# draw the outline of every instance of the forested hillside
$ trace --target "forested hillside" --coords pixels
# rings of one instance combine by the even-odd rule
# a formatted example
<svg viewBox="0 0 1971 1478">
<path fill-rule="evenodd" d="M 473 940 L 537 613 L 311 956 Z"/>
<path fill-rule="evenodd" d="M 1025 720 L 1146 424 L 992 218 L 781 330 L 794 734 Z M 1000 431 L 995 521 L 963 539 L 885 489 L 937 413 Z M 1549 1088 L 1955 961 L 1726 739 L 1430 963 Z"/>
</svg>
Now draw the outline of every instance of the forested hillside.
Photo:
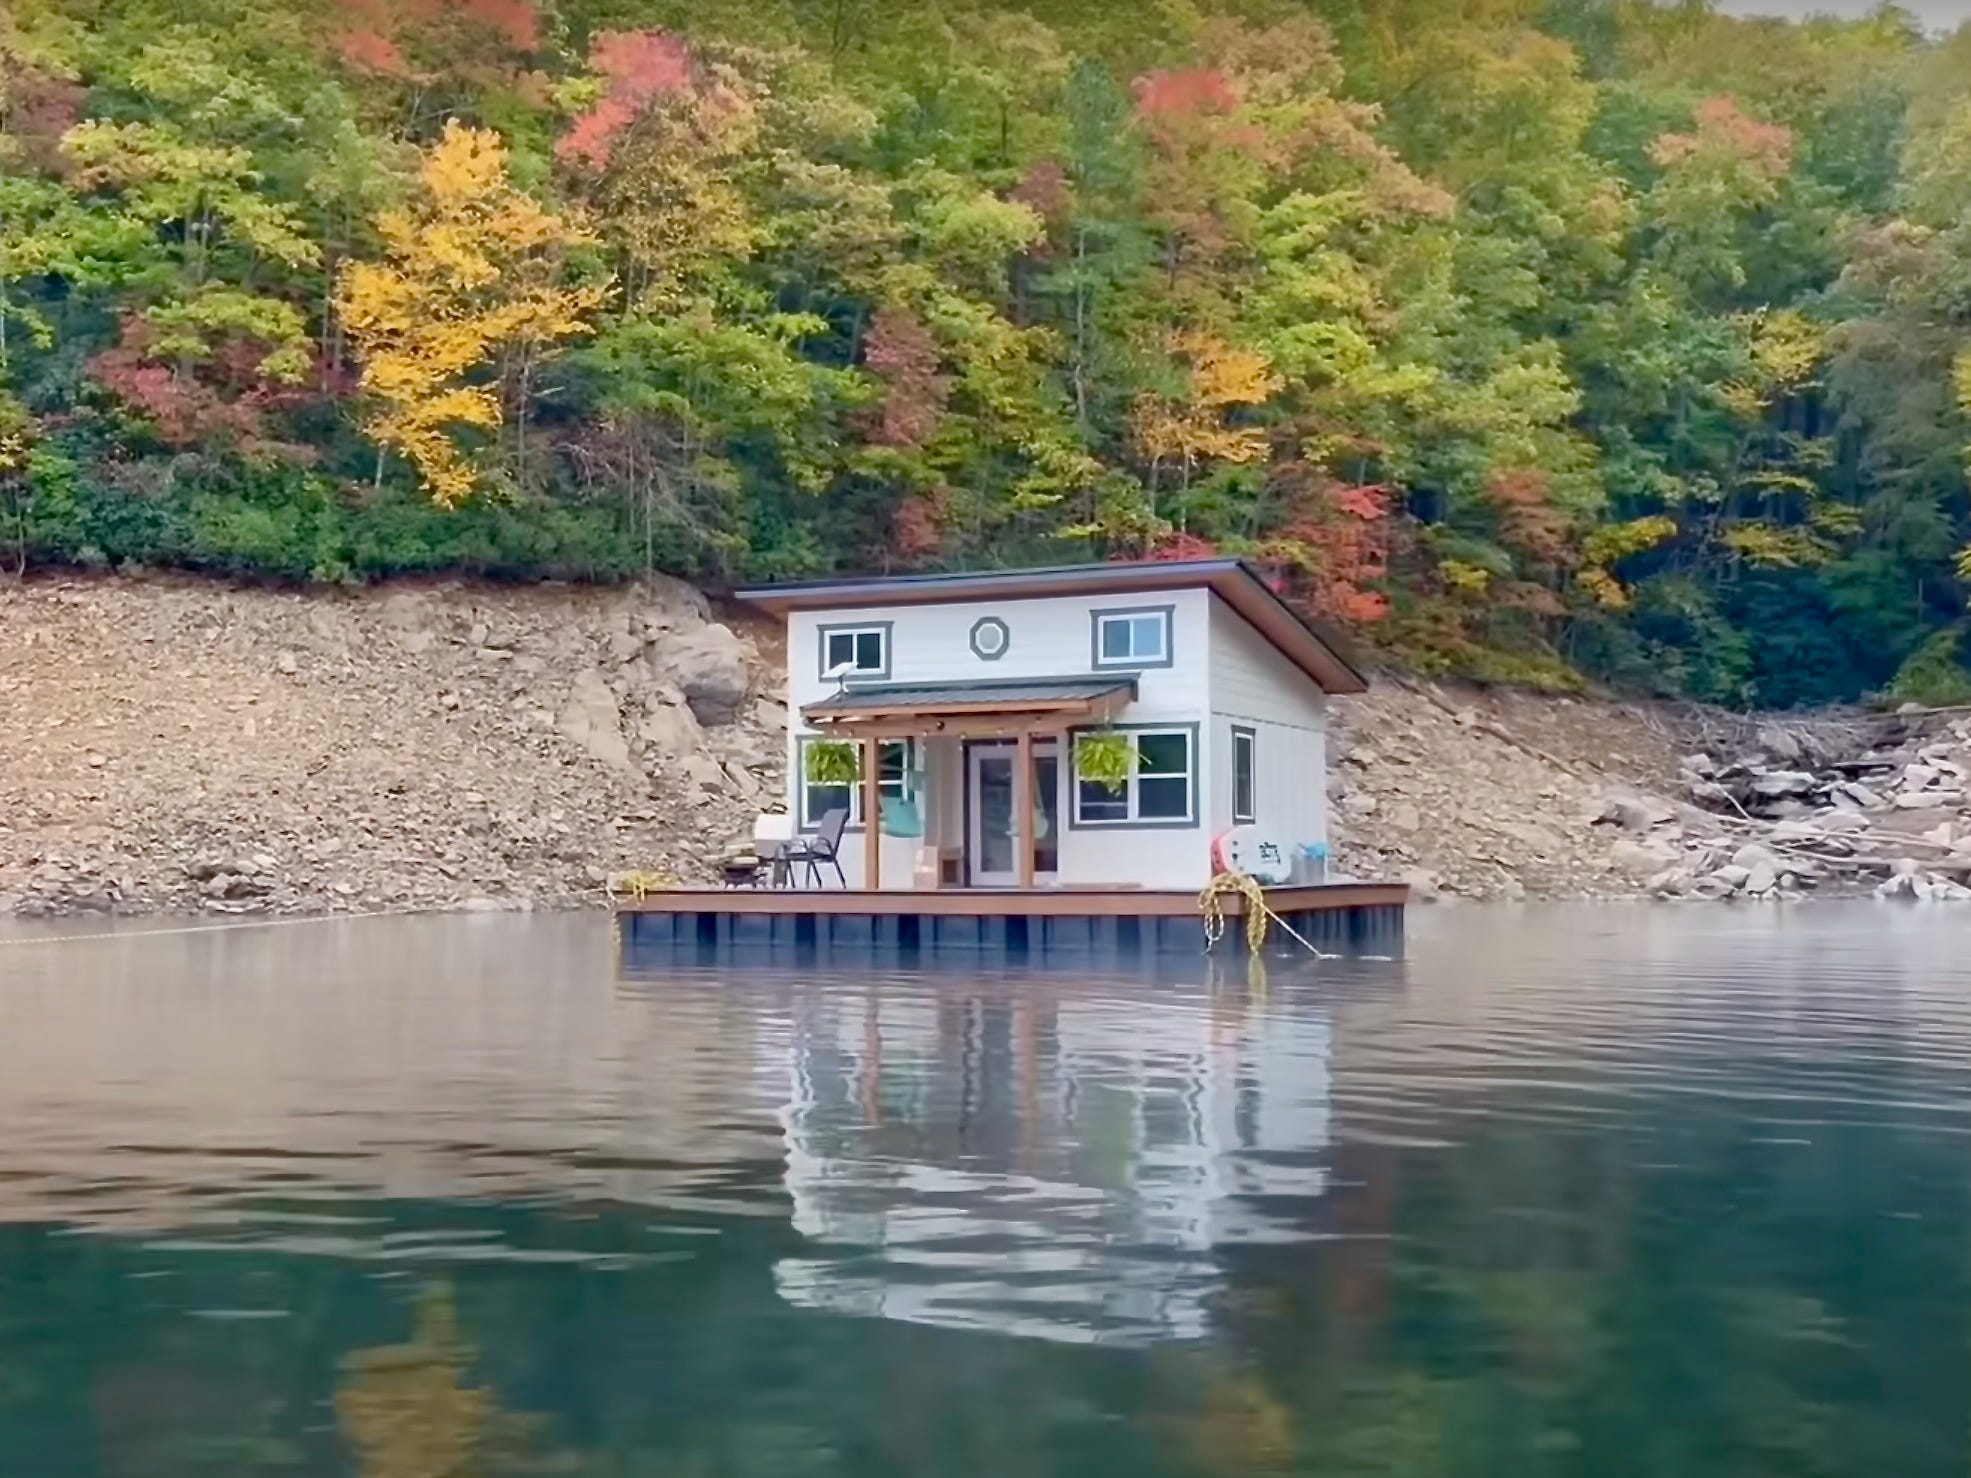
<svg viewBox="0 0 1971 1478">
<path fill-rule="evenodd" d="M 422 570 L 614 577 L 653 567 L 710 580 L 1229 551 L 1262 561 L 1290 596 L 1416 669 L 1566 685 L 1584 678 L 1738 704 L 1793 705 L 1882 691 L 1937 702 L 1971 698 L 1962 658 L 1971 520 L 1964 469 L 1971 381 L 1971 36 L 1926 39 L 1895 10 L 1861 23 L 1750 22 L 1639 0 L 1030 0 L 16 0 L 0 7 L 0 563 L 170 564 L 340 582 Z"/>
</svg>

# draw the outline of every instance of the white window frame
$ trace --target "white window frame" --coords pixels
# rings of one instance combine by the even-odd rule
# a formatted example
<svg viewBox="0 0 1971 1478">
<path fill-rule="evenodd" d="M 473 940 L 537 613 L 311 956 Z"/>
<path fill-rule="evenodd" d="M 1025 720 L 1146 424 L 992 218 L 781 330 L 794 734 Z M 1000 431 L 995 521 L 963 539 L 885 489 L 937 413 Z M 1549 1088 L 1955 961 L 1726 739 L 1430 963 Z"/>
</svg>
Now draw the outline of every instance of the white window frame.
<svg viewBox="0 0 1971 1478">
<path fill-rule="evenodd" d="M 827 807 L 814 808 L 815 793 L 846 788 L 849 792 L 847 830 L 863 830 L 863 786 L 860 778 L 846 786 L 812 786 L 806 778 L 805 751 L 810 744 L 827 741 L 824 735 L 802 735 L 798 742 L 796 754 L 799 802 L 797 821 L 800 832 L 815 832 Z M 920 762 L 915 739 L 883 741 L 879 746 L 878 797 L 903 801 L 916 801 L 915 779 Z M 859 741 L 845 741 L 854 743 L 860 761 L 861 749 Z"/>
<path fill-rule="evenodd" d="M 819 629 L 819 675 L 825 679 L 883 679 L 891 676 L 893 624 L 888 621 L 852 624 L 822 625 Z M 831 647 L 837 639 L 848 639 L 851 644 L 850 668 L 839 670 L 840 664 L 830 662 Z M 878 640 L 879 660 L 875 666 L 861 666 L 861 639 L 873 636 Z"/>
<path fill-rule="evenodd" d="M 1172 666 L 1174 662 L 1174 605 L 1096 610 L 1092 612 L 1092 663 L 1095 670 L 1140 670 Z M 1105 655 L 1104 631 L 1113 624 L 1127 624 L 1132 634 L 1130 654 L 1121 657 Z M 1161 636 L 1161 650 L 1155 655 L 1145 656 L 1135 651 L 1134 636 L 1139 623 L 1155 621 Z"/>
<path fill-rule="evenodd" d="M 1181 737 L 1186 743 L 1186 767 L 1182 774 L 1159 772 L 1146 777 L 1153 780 L 1184 779 L 1186 787 L 1186 809 L 1183 817 L 1147 816 L 1141 815 L 1140 784 L 1145 777 L 1135 765 L 1120 797 L 1102 790 L 1108 805 L 1120 803 L 1126 807 L 1124 814 L 1111 817 L 1085 815 L 1083 782 L 1071 772 L 1072 802 L 1069 827 L 1079 830 L 1152 829 L 1195 829 L 1199 823 L 1199 768 L 1200 742 L 1199 727 L 1194 724 L 1146 725 L 1124 730 L 1140 757 L 1140 741 L 1145 738 Z M 1075 744 L 1087 734 L 1100 731 L 1082 730 L 1073 735 Z"/>
<path fill-rule="evenodd" d="M 1232 725 L 1231 730 L 1232 779 L 1231 812 L 1233 825 L 1257 824 L 1257 753 L 1257 730 L 1247 725 Z M 1243 762 L 1246 806 L 1240 807 L 1241 769 Z"/>
</svg>

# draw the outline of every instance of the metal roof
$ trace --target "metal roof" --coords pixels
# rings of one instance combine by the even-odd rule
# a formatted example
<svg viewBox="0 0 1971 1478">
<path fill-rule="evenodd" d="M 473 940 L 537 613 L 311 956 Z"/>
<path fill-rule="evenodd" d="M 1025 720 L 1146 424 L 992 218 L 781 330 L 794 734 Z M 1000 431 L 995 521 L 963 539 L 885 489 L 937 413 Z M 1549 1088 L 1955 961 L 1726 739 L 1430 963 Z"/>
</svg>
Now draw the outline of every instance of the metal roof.
<svg viewBox="0 0 1971 1478">
<path fill-rule="evenodd" d="M 1132 677 L 1096 676 L 1062 680 L 1013 680 L 998 682 L 887 684 L 855 684 L 830 697 L 802 707 L 805 716 L 898 709 L 935 713 L 1030 708 L 1041 709 L 1091 702 L 1118 693 L 1134 693 L 1137 681 Z"/>
<path fill-rule="evenodd" d="M 1367 680 L 1347 644 L 1338 634 L 1292 610 L 1255 570 L 1238 559 L 1098 563 L 1019 570 L 925 574 L 800 582 L 736 590 L 736 598 L 782 617 L 794 611 L 929 604 L 979 600 L 1080 595 L 1115 595 L 1207 588 L 1327 693 L 1366 692 Z"/>
</svg>

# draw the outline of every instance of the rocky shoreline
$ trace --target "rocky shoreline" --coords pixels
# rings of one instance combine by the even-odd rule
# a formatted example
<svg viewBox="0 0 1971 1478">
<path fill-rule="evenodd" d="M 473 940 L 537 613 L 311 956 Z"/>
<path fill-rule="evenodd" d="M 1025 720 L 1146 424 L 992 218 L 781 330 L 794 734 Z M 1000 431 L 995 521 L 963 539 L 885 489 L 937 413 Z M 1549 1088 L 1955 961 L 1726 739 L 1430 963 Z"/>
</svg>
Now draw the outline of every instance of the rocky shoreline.
<svg viewBox="0 0 1971 1478">
<path fill-rule="evenodd" d="M 57 575 L 0 586 L 0 915 L 234 915 L 600 907 L 621 873 L 709 884 L 730 847 L 783 791 L 785 741 L 780 633 L 663 578 L 625 589 L 432 582 L 356 593 L 273 590 L 198 579 Z M 1330 769 L 1337 868 L 1350 876 L 1406 879 L 1420 899 L 1763 898 L 1880 892 L 1916 899 L 1971 897 L 1971 715 L 1750 722 L 1693 710 L 1475 690 L 1390 679 L 1334 708 Z"/>
<path fill-rule="evenodd" d="M 600 905 L 614 872 L 706 877 L 734 835 L 782 784 L 785 715 L 754 641 L 717 617 L 697 590 L 665 579 L 622 591 L 439 584 L 372 593 L 291 593 L 193 580 L 61 577 L 0 587 L 0 914 L 288 914 L 411 908 L 514 909 Z"/>
<path fill-rule="evenodd" d="M 1631 796 L 1613 798 L 1600 820 L 1627 833 L 1616 849 L 1624 866 L 1658 897 L 1775 899 L 1815 891 L 1941 901 L 1971 901 L 1971 716 L 1913 709 L 1902 714 L 1760 724 L 1722 759 L 1703 751 L 1683 757 L 1679 776 L 1686 806 L 1674 807 Z"/>
</svg>

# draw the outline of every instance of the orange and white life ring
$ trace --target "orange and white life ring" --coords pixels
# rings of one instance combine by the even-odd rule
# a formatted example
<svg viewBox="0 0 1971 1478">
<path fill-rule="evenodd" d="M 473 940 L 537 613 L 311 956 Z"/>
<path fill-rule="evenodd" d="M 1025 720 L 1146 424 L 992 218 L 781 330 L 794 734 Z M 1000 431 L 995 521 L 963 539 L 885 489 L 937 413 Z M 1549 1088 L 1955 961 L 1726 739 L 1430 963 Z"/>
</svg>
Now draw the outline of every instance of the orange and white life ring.
<svg viewBox="0 0 1971 1478">
<path fill-rule="evenodd" d="M 1215 838 L 1211 848 L 1213 866 L 1216 873 L 1241 873 L 1265 885 L 1282 886 L 1292 881 L 1294 864 L 1294 848 L 1271 828 L 1249 824 L 1235 827 Z"/>
</svg>

